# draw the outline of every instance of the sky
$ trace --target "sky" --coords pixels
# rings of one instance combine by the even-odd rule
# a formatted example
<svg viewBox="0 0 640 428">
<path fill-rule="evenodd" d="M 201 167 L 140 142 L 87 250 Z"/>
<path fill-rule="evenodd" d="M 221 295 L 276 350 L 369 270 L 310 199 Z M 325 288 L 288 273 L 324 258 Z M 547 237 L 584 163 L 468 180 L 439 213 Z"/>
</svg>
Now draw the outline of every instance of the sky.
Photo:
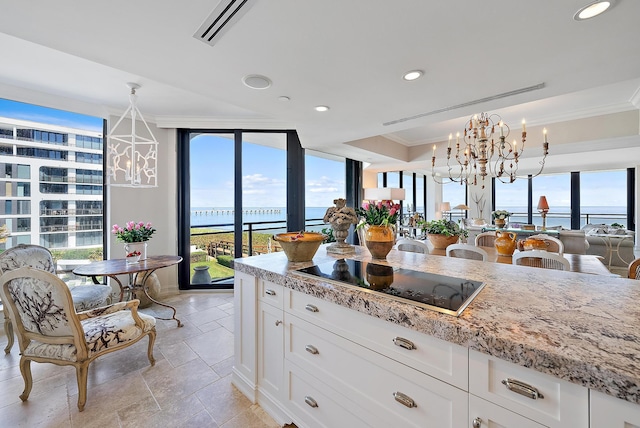
<svg viewBox="0 0 640 428">
<path fill-rule="evenodd" d="M 202 134 L 192 139 L 190 159 L 191 167 L 191 207 L 232 207 L 234 191 L 233 175 L 234 171 L 234 155 L 232 135 L 226 136 Z M 257 208 L 286 207 L 286 152 L 281 149 L 245 142 L 243 144 L 242 162 L 243 206 Z M 305 164 L 306 192 L 305 202 L 307 207 L 327 207 L 333 205 L 333 200 L 345 196 L 345 163 L 307 155 Z"/>
<path fill-rule="evenodd" d="M 52 124 L 69 127 L 89 130 L 102 133 L 103 129 L 103 119 L 97 117 L 85 115 L 23 103 L 13 101 L 0 98 L 0 117 L 6 117 L 18 119 Z"/>
</svg>

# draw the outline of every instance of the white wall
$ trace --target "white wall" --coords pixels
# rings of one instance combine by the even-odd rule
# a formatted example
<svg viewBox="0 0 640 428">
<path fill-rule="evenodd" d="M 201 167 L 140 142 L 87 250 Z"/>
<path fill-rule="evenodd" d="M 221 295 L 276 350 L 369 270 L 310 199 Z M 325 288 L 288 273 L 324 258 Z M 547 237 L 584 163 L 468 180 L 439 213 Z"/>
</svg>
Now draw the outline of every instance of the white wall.
<svg viewBox="0 0 640 428">
<path fill-rule="evenodd" d="M 108 209 L 106 229 L 110 230 L 113 224 L 121 225 L 129 221 L 150 221 L 157 230 L 148 244 L 147 255 L 177 255 L 177 186 L 176 131 L 172 129 L 164 129 L 158 128 L 152 123 L 148 123 L 158 142 L 158 188 L 128 188 L 107 186 Z M 161 291 L 163 295 L 177 293 L 178 287 L 177 266 L 157 270 L 156 273 L 162 286 Z M 117 241 L 111 233 L 107 250 L 108 258 L 119 258 L 124 257 L 124 244 Z M 117 129 L 130 129 L 130 121 L 124 122 Z M 118 118 L 111 116 L 109 122 L 111 127 Z M 125 277 L 120 279 L 124 284 L 129 280 Z M 137 127 L 145 126 L 140 122 Z"/>
</svg>

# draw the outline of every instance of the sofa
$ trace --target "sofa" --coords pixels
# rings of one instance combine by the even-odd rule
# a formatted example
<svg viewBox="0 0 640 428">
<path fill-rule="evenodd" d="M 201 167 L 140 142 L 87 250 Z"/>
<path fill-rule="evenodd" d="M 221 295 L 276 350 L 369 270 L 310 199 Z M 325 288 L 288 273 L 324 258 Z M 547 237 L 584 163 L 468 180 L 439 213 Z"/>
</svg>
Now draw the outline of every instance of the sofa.
<svg viewBox="0 0 640 428">
<path fill-rule="evenodd" d="M 614 228 L 605 224 L 587 224 L 580 230 L 584 231 L 589 247 L 587 250 L 587 254 L 602 256 L 604 264 L 609 264 L 609 244 L 612 248 L 611 259 L 611 266 L 620 267 L 627 267 L 634 260 L 635 232 L 620 228 Z"/>
</svg>

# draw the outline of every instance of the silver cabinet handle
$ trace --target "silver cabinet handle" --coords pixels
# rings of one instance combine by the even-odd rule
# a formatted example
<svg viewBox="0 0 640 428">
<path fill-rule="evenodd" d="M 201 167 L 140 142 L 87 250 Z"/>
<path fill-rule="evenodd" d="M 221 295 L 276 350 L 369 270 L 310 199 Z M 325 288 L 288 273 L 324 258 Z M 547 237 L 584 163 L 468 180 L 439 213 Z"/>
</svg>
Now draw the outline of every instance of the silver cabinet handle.
<svg viewBox="0 0 640 428">
<path fill-rule="evenodd" d="M 394 392 L 393 395 L 396 401 L 400 403 L 409 408 L 413 408 L 417 406 L 414 400 L 408 396 L 400 392 Z"/>
<path fill-rule="evenodd" d="M 278 326 L 283 323 L 282 322 L 281 320 L 276 320 L 275 322 L 275 326 Z"/>
<path fill-rule="evenodd" d="M 402 347 L 409 350 L 413 350 L 417 349 L 414 343 L 411 341 L 407 339 L 400 337 L 396 337 L 393 339 L 393 343 L 398 346 Z"/>
<path fill-rule="evenodd" d="M 504 384 L 509 390 L 532 399 L 543 399 L 544 397 L 538 390 L 538 389 L 530 385 L 515 379 L 509 378 L 502 380 L 502 384 Z"/>
<path fill-rule="evenodd" d="M 311 304 L 307 304 L 305 307 L 305 309 L 311 312 L 317 312 L 319 311 L 317 307 L 316 306 Z"/>
<path fill-rule="evenodd" d="M 306 345 L 305 348 L 306 351 L 312 354 L 318 354 L 319 352 L 317 348 L 312 345 Z"/>
<path fill-rule="evenodd" d="M 266 289 L 265 292 L 265 294 L 272 296 L 275 296 L 276 294 L 277 293 L 273 290 L 271 289 Z"/>
<path fill-rule="evenodd" d="M 313 408 L 317 408 L 318 406 L 317 402 L 311 397 L 309 396 L 305 396 L 304 400 L 306 404 Z"/>
<path fill-rule="evenodd" d="M 482 420 L 480 417 L 476 417 L 473 421 L 472 426 L 472 428 L 481 428 Z"/>
</svg>

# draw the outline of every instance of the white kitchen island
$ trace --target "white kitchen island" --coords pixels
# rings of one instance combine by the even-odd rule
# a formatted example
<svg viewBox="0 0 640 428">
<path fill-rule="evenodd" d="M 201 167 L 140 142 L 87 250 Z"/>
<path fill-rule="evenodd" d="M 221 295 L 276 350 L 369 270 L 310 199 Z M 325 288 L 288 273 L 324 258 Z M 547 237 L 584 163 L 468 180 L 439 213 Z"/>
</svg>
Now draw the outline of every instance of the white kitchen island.
<svg viewBox="0 0 640 428">
<path fill-rule="evenodd" d="M 517 427 L 624 427 L 625 422 L 640 425 L 640 288 L 637 281 L 600 276 L 393 251 L 386 258 L 389 265 L 485 282 L 485 287 L 459 318 L 389 299 L 386 295 L 346 286 L 332 280 L 303 276 L 293 270 L 337 259 L 322 247 L 310 263 L 288 263 L 283 252 L 235 260 L 235 329 L 236 341 L 233 383 L 253 401 L 258 403 L 280 423 L 295 422 L 299 427 L 334 426 L 364 427 L 415 426 L 486 427 L 493 423 Z M 367 261 L 371 256 L 360 246 L 352 258 Z"/>
</svg>

